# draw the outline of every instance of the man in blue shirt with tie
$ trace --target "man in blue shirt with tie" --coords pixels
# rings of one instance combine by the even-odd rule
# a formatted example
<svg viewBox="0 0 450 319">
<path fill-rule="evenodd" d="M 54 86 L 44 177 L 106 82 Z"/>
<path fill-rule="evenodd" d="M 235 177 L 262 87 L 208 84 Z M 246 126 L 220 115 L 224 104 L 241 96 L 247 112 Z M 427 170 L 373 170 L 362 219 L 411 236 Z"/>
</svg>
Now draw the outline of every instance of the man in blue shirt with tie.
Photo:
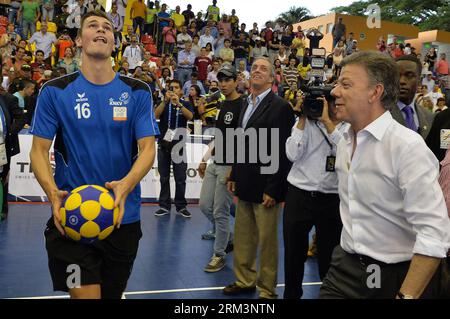
<svg viewBox="0 0 450 319">
<path fill-rule="evenodd" d="M 400 75 L 400 88 L 397 107 L 394 107 L 391 111 L 393 118 L 401 124 L 413 130 L 421 135 L 425 139 L 429 132 L 433 119 L 433 114 L 415 103 L 415 97 L 420 78 L 422 68 L 421 63 L 415 56 L 410 55 L 406 55 L 396 59 L 396 63 L 398 67 Z"/>
</svg>

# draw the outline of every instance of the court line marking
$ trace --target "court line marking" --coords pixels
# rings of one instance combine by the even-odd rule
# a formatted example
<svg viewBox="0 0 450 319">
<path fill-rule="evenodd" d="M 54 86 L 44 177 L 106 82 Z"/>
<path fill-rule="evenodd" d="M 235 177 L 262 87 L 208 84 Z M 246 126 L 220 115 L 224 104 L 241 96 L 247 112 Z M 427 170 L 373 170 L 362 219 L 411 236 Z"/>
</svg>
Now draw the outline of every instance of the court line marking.
<svg viewBox="0 0 450 319">
<path fill-rule="evenodd" d="M 204 291 L 221 290 L 225 287 L 206 287 L 202 288 L 192 288 L 178 289 L 160 290 L 142 291 L 138 291 L 124 292 L 122 299 L 126 299 L 126 296 L 137 295 L 157 294 L 172 293 L 192 292 L 199 291 Z M 4 298 L 7 299 L 32 299 L 36 300 L 43 299 L 65 299 L 69 298 L 69 295 L 61 295 L 59 296 L 46 296 L 32 297 Z M 312 286 L 321 285 L 323 282 L 312 282 L 308 283 L 303 283 L 303 286 Z M 277 287 L 284 287 L 284 284 L 278 284 Z"/>
</svg>

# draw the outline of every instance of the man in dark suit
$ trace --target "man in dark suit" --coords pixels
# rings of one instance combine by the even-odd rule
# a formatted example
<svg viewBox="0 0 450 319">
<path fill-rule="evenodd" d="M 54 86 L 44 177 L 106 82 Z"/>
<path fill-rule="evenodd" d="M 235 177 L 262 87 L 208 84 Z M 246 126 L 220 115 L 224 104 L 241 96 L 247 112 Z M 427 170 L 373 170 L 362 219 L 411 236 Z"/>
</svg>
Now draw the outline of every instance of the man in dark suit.
<svg viewBox="0 0 450 319">
<path fill-rule="evenodd" d="M 396 63 L 398 67 L 400 75 L 400 88 L 397 106 L 391 109 L 391 113 L 394 119 L 401 124 L 417 132 L 425 139 L 429 133 L 433 119 L 433 114 L 424 108 L 415 103 L 415 96 L 419 82 L 422 69 L 421 63 L 414 55 L 405 55 L 396 59 Z"/>
<path fill-rule="evenodd" d="M 20 153 L 19 141 L 18 134 L 25 124 L 25 120 L 23 110 L 19 107 L 17 98 L 0 88 L 0 106 L 4 116 L 6 127 L 5 143 L 7 164 L 3 165 L 2 171 L 0 174 L 1 184 L 3 188 L 3 198 L 1 214 L 1 219 L 5 219 L 8 213 L 8 204 L 7 200 L 8 192 L 8 176 L 10 168 L 11 157 L 19 153 Z M 0 58 L 0 66 L 2 64 L 1 57 Z"/>
<path fill-rule="evenodd" d="M 238 201 L 235 219 L 234 260 L 233 265 L 236 281 L 224 288 L 223 293 L 227 295 L 233 295 L 254 290 L 258 286 L 260 298 L 277 298 L 276 291 L 278 263 L 278 243 L 277 232 L 280 209 L 287 190 L 287 176 L 290 169 L 290 164 L 285 151 L 285 144 L 294 123 L 293 110 L 287 102 L 273 93 L 271 89 L 275 75 L 273 66 L 267 58 L 262 57 L 255 60 L 251 69 L 251 78 L 252 92 L 241 111 L 239 120 L 240 132 L 236 137 L 242 142 L 237 144 L 245 154 L 245 161 L 240 160 L 240 150 L 238 150 L 235 163 L 232 167 L 228 189 L 236 194 Z M 260 254 L 259 270 L 256 269 L 256 258 L 258 250 Z M 266 154 L 271 158 L 268 162 Z"/>
</svg>

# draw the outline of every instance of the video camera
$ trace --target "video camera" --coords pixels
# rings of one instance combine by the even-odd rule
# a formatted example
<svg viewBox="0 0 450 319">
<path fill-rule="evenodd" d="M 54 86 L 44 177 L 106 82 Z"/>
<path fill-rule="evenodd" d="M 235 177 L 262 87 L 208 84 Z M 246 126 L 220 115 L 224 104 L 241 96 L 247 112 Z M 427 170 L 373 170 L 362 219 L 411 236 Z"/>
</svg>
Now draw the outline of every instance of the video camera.
<svg viewBox="0 0 450 319">
<path fill-rule="evenodd" d="M 323 110 L 323 101 L 316 98 L 324 97 L 330 105 L 334 99 L 331 95 L 331 90 L 333 89 L 333 85 L 325 84 L 323 80 L 325 71 L 324 68 L 326 64 L 326 50 L 323 48 L 318 48 L 319 42 L 324 36 L 318 30 L 314 29 L 307 32 L 307 36 L 311 42 L 311 53 L 310 64 L 311 62 L 310 80 L 302 89 L 305 95 L 302 109 L 304 114 L 311 119 L 316 119 L 321 117 Z"/>
</svg>

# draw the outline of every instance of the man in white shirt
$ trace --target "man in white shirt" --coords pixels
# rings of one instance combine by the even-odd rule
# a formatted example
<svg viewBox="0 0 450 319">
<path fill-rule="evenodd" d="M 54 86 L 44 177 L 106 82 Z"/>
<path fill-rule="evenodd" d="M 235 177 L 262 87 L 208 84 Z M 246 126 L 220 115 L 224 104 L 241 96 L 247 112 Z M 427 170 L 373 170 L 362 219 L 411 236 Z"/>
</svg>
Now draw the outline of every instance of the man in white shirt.
<svg viewBox="0 0 450 319">
<path fill-rule="evenodd" d="M 123 56 L 129 64 L 129 68 L 130 72 L 134 72 L 133 71 L 139 64 L 142 60 L 142 51 L 139 45 L 138 44 L 138 40 L 136 35 L 132 35 L 131 38 L 131 45 L 126 47 Z"/>
<path fill-rule="evenodd" d="M 47 32 L 48 27 L 46 22 L 41 22 L 41 31 L 35 32 L 29 40 L 30 45 L 34 43 L 36 44 L 36 50 L 41 50 L 44 52 L 44 56 L 45 62 L 51 65 L 51 55 L 52 45 L 57 45 L 58 41 L 56 37 L 53 33 Z"/>
<path fill-rule="evenodd" d="M 285 282 L 284 299 L 300 299 L 303 293 L 302 284 L 304 273 L 304 264 L 308 258 L 309 233 L 315 225 L 318 250 L 319 277 L 323 280 L 328 270 L 333 250 L 339 243 L 342 226 L 339 213 L 339 200 L 337 175 L 335 171 L 336 147 L 349 125 L 336 119 L 334 103 L 329 108 L 327 100 L 323 100 L 323 107 L 322 116 L 317 119 L 309 119 L 302 112 L 286 143 L 286 153 L 288 158 L 293 164 L 287 179 L 289 183 L 286 198 L 283 221 Z M 296 105 L 301 106 L 303 101 L 299 101 Z"/>
<path fill-rule="evenodd" d="M 206 27 L 205 30 L 205 34 L 200 36 L 199 44 L 200 48 L 206 47 L 207 43 L 210 43 L 212 48 L 215 41 L 215 39 L 211 34 L 211 29 L 208 27 Z"/>
<path fill-rule="evenodd" d="M 396 99 L 399 93 L 399 72 L 396 63 L 390 58 L 378 52 L 358 52 L 342 60 L 342 71 L 332 94 L 336 98 L 337 118 L 352 124 L 338 145 L 336 167 L 340 200 L 340 212 L 343 225 L 340 246 L 335 247 L 330 268 L 323 282 L 320 293 L 320 298 L 394 298 L 407 299 L 440 297 L 444 259 L 450 246 L 450 224 L 443 195 L 438 182 L 439 163 L 419 135 L 395 121 L 388 110 L 396 105 Z"/>
<path fill-rule="evenodd" d="M 182 32 L 177 35 L 177 46 L 179 50 L 180 51 L 185 49 L 185 44 L 188 42 L 192 42 L 192 39 L 190 35 L 188 34 L 187 33 L 187 26 L 182 26 L 181 31 Z"/>
<path fill-rule="evenodd" d="M 435 85 L 435 82 L 433 78 L 432 77 L 432 73 L 431 71 L 427 71 L 425 79 L 424 77 L 421 84 L 424 85 L 428 86 L 427 87 L 428 92 L 432 92 Z"/>
</svg>

